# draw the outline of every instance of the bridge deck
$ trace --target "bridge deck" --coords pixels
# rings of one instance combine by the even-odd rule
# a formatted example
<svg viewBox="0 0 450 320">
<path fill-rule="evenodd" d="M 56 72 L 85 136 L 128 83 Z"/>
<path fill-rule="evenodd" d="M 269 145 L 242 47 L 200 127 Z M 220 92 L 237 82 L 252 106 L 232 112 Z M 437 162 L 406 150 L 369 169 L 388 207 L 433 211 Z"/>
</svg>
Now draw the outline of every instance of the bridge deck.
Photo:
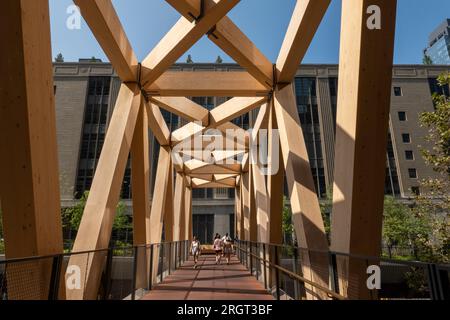
<svg viewBox="0 0 450 320">
<path fill-rule="evenodd" d="M 272 300 L 273 298 L 264 288 L 262 284 L 255 279 L 234 256 L 228 266 L 223 258 L 221 265 L 215 265 L 215 257 L 206 255 L 199 258 L 198 268 L 194 270 L 192 258 L 176 271 L 169 276 L 161 283 L 155 286 L 142 300 Z"/>
</svg>

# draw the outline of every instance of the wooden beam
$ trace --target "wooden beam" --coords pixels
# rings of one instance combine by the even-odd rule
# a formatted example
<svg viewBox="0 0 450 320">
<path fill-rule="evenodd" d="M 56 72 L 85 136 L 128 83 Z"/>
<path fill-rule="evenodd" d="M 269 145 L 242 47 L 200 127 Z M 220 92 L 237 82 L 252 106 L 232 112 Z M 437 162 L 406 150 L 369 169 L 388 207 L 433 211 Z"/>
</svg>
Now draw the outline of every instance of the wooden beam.
<svg viewBox="0 0 450 320">
<path fill-rule="evenodd" d="M 229 164 L 232 163 L 237 163 L 237 161 L 233 159 L 236 157 L 239 157 L 244 155 L 246 151 L 244 150 L 216 150 L 212 152 L 213 158 L 214 156 L 215 163 L 219 163 L 224 162 Z"/>
<path fill-rule="evenodd" d="M 340 59 L 338 111 L 337 116 L 336 145 L 331 242 L 331 249 L 349 254 L 379 257 L 381 253 L 381 244 L 387 138 L 390 104 L 397 0 L 360 1 L 349 0 L 343 2 Z M 340 259 L 338 263 L 341 293 L 352 299 L 370 299 L 376 297 L 376 293 L 370 292 L 365 285 L 367 277 L 366 270 L 367 266 L 360 263 L 355 259 Z M 381 29 L 372 29 L 367 28 L 368 8 L 374 4 L 380 9 Z"/>
<path fill-rule="evenodd" d="M 191 240 L 192 238 L 192 227 L 191 223 L 192 219 L 192 188 L 190 187 L 186 187 L 185 191 L 184 216 L 185 219 L 184 224 L 185 228 L 183 241 L 184 240 Z"/>
<path fill-rule="evenodd" d="M 228 17 L 224 17 L 207 37 L 232 58 L 241 66 L 263 85 L 267 88 L 273 88 L 273 64 L 232 21 Z"/>
<path fill-rule="evenodd" d="M 217 182 L 211 182 L 207 183 L 198 185 L 194 183 L 192 188 L 195 189 L 212 189 L 223 188 L 228 189 L 235 188 L 235 186 L 231 186 Z"/>
<path fill-rule="evenodd" d="M 196 103 L 189 99 L 184 97 L 150 97 L 150 101 L 156 104 L 160 107 L 185 119 L 191 121 L 200 121 L 204 127 L 209 126 L 209 111 L 205 108 Z"/>
<path fill-rule="evenodd" d="M 170 131 L 164 118 L 159 107 L 152 103 L 144 102 L 147 109 L 148 119 L 149 126 L 159 144 L 163 146 L 167 146 L 170 145 Z"/>
<path fill-rule="evenodd" d="M 266 88 L 246 72 L 236 71 L 238 72 L 200 71 L 185 71 L 181 72 L 171 71 L 167 71 L 160 76 L 154 83 L 148 84 L 144 87 L 150 96 L 205 96 L 228 97 L 244 97 L 267 96 L 271 90 Z"/>
<path fill-rule="evenodd" d="M 166 0 L 167 2 L 179 12 L 187 19 L 192 22 L 193 21 L 200 17 L 202 10 L 201 5 L 201 1 L 203 0 L 182 0 L 184 1 L 176 0 Z"/>
<path fill-rule="evenodd" d="M 150 178 L 151 174 L 150 167 L 149 154 L 150 144 L 148 136 L 149 132 L 147 112 L 145 105 L 141 103 L 131 147 L 132 175 L 131 180 L 133 193 L 132 197 L 133 205 L 133 246 L 150 245 Z M 147 252 L 144 248 L 139 248 L 137 254 L 140 262 L 136 273 L 136 282 L 137 288 L 148 288 L 148 281 L 147 276 L 149 273 L 149 267 L 148 263 L 149 259 Z"/>
<path fill-rule="evenodd" d="M 241 98 L 237 97 L 230 100 L 217 107 L 210 112 L 210 127 L 216 127 L 227 122 L 247 113 L 263 104 L 267 101 L 267 97 L 251 97 Z"/>
<path fill-rule="evenodd" d="M 241 164 L 227 164 L 217 165 L 193 159 L 185 163 L 185 173 L 188 174 L 233 174 L 241 172 Z"/>
<path fill-rule="evenodd" d="M 186 125 L 176 130 L 172 133 L 171 140 L 171 145 L 175 145 L 180 143 L 188 139 L 197 135 L 201 135 L 203 132 L 205 128 L 201 125 L 195 122 L 191 122 Z"/>
<path fill-rule="evenodd" d="M 223 17 L 208 34 L 208 37 L 227 54 L 231 57 L 241 66 L 245 69 L 262 84 L 270 88 L 273 86 L 273 64 L 264 55 L 238 27 L 227 17 Z M 197 3 L 194 4 L 190 3 L 194 0 L 166 0 L 175 8 L 188 20 L 192 21 L 199 17 L 197 15 Z M 211 6 L 217 1 L 213 0 L 205 0 L 207 6 Z"/>
<path fill-rule="evenodd" d="M 235 180 L 236 176 L 238 176 L 238 174 L 214 174 L 213 177 L 214 181 L 219 182 L 224 181 L 222 180 L 227 180 L 231 178 L 233 178 Z"/>
<path fill-rule="evenodd" d="M 267 129 L 270 109 L 267 103 L 263 105 L 262 105 L 260 109 L 253 128 L 252 130 L 250 140 L 251 138 L 251 146 L 254 148 L 258 146 L 259 144 L 259 133 L 260 129 Z"/>
<path fill-rule="evenodd" d="M 250 172 L 246 171 L 248 172 L 243 173 L 242 176 L 241 180 L 242 204 L 243 225 L 242 238 L 240 239 L 248 241 L 250 240 L 250 191 L 251 193 L 250 186 Z"/>
<path fill-rule="evenodd" d="M 123 28 L 112 3 L 110 0 L 94 0 L 90 1 L 80 0 L 74 0 L 74 2 L 80 9 L 81 13 L 92 31 L 94 35 L 122 81 L 129 81 L 133 82 L 137 81 L 137 69 L 138 61 Z"/>
<path fill-rule="evenodd" d="M 185 197 L 186 201 L 185 203 L 185 207 L 186 213 L 185 211 L 186 224 L 186 228 L 187 228 L 185 233 L 187 241 L 188 240 L 192 240 L 193 238 L 193 221 L 192 223 L 193 217 L 193 212 L 192 205 L 193 201 L 192 192 L 192 187 L 188 187 L 185 193 Z"/>
<path fill-rule="evenodd" d="M 243 232 L 244 230 L 243 219 L 243 215 L 242 208 L 243 210 L 242 201 L 242 187 L 241 182 L 238 182 L 235 191 L 235 214 L 236 212 L 235 220 L 235 224 L 236 236 L 239 240 L 243 240 L 244 238 Z"/>
<path fill-rule="evenodd" d="M 174 178 L 174 170 L 171 168 L 173 167 L 172 158 L 170 158 L 170 162 L 169 167 L 170 167 L 168 176 L 166 189 L 165 193 L 164 215 L 163 219 L 164 233 L 164 238 L 160 241 L 167 242 L 174 242 L 174 229 L 175 215 L 174 192 L 174 187 L 175 183 Z"/>
<path fill-rule="evenodd" d="M 137 87 L 134 92 L 125 85 L 121 85 L 114 112 L 106 136 L 89 195 L 73 248 L 73 252 L 80 252 L 108 248 L 114 219 L 129 153 L 142 99 Z M 87 299 L 96 299 L 101 276 L 102 267 L 106 252 L 98 252 L 90 255 L 75 255 L 70 258 L 69 265 L 79 266 L 81 271 L 81 289 L 67 289 L 66 294 L 67 298 L 72 300 Z"/>
<path fill-rule="evenodd" d="M 0 58 L 1 75 L 0 84 L 0 193 L 6 255 L 6 259 L 59 254 L 63 253 L 58 165 L 55 107 L 51 58 L 49 9 L 47 1 L 3 1 L 2 6 L 2 15 L 0 25 L 3 31 Z M 8 296 L 9 300 L 24 299 L 48 299 L 48 292 L 51 270 L 51 263 L 41 262 L 21 264 L 9 264 L 4 281 L 8 282 Z"/>
<path fill-rule="evenodd" d="M 186 188 L 183 175 L 177 172 L 175 182 L 175 191 L 174 196 L 171 200 L 174 204 L 174 220 L 173 237 L 173 241 L 182 241 L 185 227 L 184 224 L 184 213 L 185 195 L 184 193 Z"/>
<path fill-rule="evenodd" d="M 166 147 L 161 147 L 160 150 L 155 181 L 155 186 L 152 201 L 150 220 L 151 229 L 150 233 L 151 243 L 156 244 L 162 242 L 162 233 L 166 200 L 167 194 L 166 194 L 170 173 L 172 170 L 170 156 L 170 149 Z M 158 270 L 159 262 L 159 250 L 154 250 L 153 261 L 153 270 Z M 157 277 L 157 272 L 153 272 L 152 284 L 156 283 Z"/>
<path fill-rule="evenodd" d="M 284 171 L 281 164 L 283 157 L 281 151 L 279 136 L 275 134 L 275 130 L 278 130 L 275 113 L 273 99 L 270 104 L 268 124 L 268 164 L 267 189 L 269 208 L 268 208 L 270 220 L 270 228 L 269 243 L 278 244 L 282 244 L 283 241 L 282 236 L 282 217 L 283 207 L 284 185 Z M 278 142 L 274 140 L 278 138 Z"/>
<path fill-rule="evenodd" d="M 283 43 L 281 49 L 276 65 L 278 74 L 277 78 L 279 83 L 283 84 L 292 82 L 300 64 L 303 59 L 322 20 L 331 1 L 332 0 L 298 0 Z"/>
<path fill-rule="evenodd" d="M 141 65 L 144 67 L 142 78 L 142 84 L 152 83 L 157 79 L 171 66 L 193 45 L 203 36 L 235 6 L 241 0 L 221 0 L 219 1 L 213 1 L 212 5 L 205 4 L 203 16 L 194 22 L 182 17 L 144 60 Z"/>
<path fill-rule="evenodd" d="M 300 123 L 293 86 L 289 85 L 275 92 L 275 112 L 280 136 L 281 146 L 288 187 L 289 188 L 293 222 L 299 244 L 299 246 L 313 251 L 328 252 L 328 244 L 318 199 L 316 192 L 305 142 L 302 129 Z M 303 275 L 315 282 L 324 286 L 328 286 L 328 271 L 326 254 L 311 254 L 302 257 L 305 261 L 303 268 Z M 322 298 L 326 297 L 324 293 L 311 287 L 310 289 Z"/>
</svg>

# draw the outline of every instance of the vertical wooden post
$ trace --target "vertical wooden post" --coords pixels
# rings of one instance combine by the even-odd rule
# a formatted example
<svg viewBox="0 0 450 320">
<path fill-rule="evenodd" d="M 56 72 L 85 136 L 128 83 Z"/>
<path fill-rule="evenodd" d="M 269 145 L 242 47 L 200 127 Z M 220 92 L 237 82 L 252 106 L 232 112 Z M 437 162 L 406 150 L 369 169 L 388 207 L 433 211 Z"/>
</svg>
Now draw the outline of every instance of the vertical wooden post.
<svg viewBox="0 0 450 320">
<path fill-rule="evenodd" d="M 2 17 L 0 27 L 4 31 L 0 56 L 1 71 L 0 90 L 0 189 L 2 204 L 6 255 L 7 259 L 63 253 L 60 200 L 54 95 L 51 59 L 49 14 L 48 1 L 7 1 L 2 3 Z M 22 267 L 12 268 L 8 274 L 8 299 L 47 299 L 52 262 L 48 263 L 28 265 L 25 273 Z M 28 290 L 23 291 L 23 285 L 27 286 Z"/>
<path fill-rule="evenodd" d="M 184 210 L 185 212 L 184 217 L 185 221 L 184 223 L 185 229 L 184 236 L 181 240 L 189 240 L 191 241 L 193 236 L 192 233 L 192 191 L 191 187 L 187 186 L 186 185 L 185 194 L 185 199 Z"/>
<path fill-rule="evenodd" d="M 133 224 L 133 242 L 134 246 L 150 245 L 150 175 L 149 150 L 148 125 L 147 110 L 144 104 L 141 104 L 131 147 L 132 175 Z M 136 280 L 136 284 L 137 288 L 145 288 L 147 284 L 147 278 L 149 266 L 147 262 L 150 260 L 144 247 L 138 249 L 137 256 L 138 260 Z"/>
<path fill-rule="evenodd" d="M 165 192 L 164 217 L 163 219 L 164 223 L 164 242 L 170 242 L 174 241 L 174 224 L 175 220 L 174 215 L 175 211 L 174 204 L 174 172 L 172 164 L 172 158 L 169 159 L 170 164 L 170 168 L 168 176 L 167 187 Z"/>
<path fill-rule="evenodd" d="M 379 257 L 381 252 L 381 238 L 387 139 L 391 89 L 396 12 L 397 1 L 393 0 L 348 0 L 342 2 L 342 19 L 341 40 L 336 145 L 332 221 L 332 250 L 352 254 Z M 367 277 L 365 264 L 356 259 L 337 259 L 341 293 L 351 298 L 370 298 L 370 293 L 366 286 Z"/>
<path fill-rule="evenodd" d="M 163 222 L 165 215 L 166 199 L 168 198 L 167 191 L 167 186 L 170 184 L 169 179 L 172 171 L 170 149 L 161 145 L 158 161 L 157 171 L 155 179 L 155 186 L 152 201 L 150 220 L 151 229 L 150 234 L 151 243 L 154 244 L 160 243 L 162 239 L 162 234 Z M 155 247 L 153 255 L 153 264 L 152 268 L 153 272 L 152 284 L 156 283 L 159 263 L 159 258 L 160 250 Z"/>
<path fill-rule="evenodd" d="M 244 226 L 242 240 L 250 241 L 250 172 L 244 172 L 242 175 L 241 181 L 242 187 L 241 186 L 242 192 L 242 200 L 243 222 L 243 228 Z"/>
<path fill-rule="evenodd" d="M 274 107 L 274 102 L 272 98 L 269 105 L 268 136 L 268 150 L 269 154 L 268 159 L 268 170 L 269 174 L 267 178 L 267 187 L 270 225 L 269 236 L 269 243 L 276 244 L 283 244 L 282 231 L 283 198 L 284 194 L 284 169 L 282 163 L 283 160 L 281 152 L 281 147 L 279 141 L 276 144 L 275 139 L 279 139 L 279 136 L 273 131 L 278 130 Z M 272 287 L 276 279 L 276 270 L 270 268 L 266 271 L 269 275 L 269 286 Z M 268 253 L 267 257 L 270 262 L 275 263 L 275 255 Z"/>
<path fill-rule="evenodd" d="M 242 202 L 242 195 L 241 191 L 242 189 L 240 184 L 239 186 L 235 188 L 235 231 L 236 237 L 240 240 L 242 240 L 242 226 L 241 221 L 243 221 Z"/>
<path fill-rule="evenodd" d="M 257 214 L 257 207 L 255 193 L 255 185 L 253 179 L 253 166 L 254 165 L 250 164 L 249 179 L 249 239 L 247 240 L 254 242 L 258 241 L 258 235 Z"/>
<path fill-rule="evenodd" d="M 173 226 L 174 224 L 173 233 L 173 241 L 178 241 L 182 240 L 182 233 L 183 223 L 184 213 L 183 215 L 184 207 L 184 196 L 185 189 L 184 178 L 181 173 L 176 173 L 175 186 L 175 193 L 173 199 L 169 199 L 174 202 L 174 219 Z"/>
</svg>

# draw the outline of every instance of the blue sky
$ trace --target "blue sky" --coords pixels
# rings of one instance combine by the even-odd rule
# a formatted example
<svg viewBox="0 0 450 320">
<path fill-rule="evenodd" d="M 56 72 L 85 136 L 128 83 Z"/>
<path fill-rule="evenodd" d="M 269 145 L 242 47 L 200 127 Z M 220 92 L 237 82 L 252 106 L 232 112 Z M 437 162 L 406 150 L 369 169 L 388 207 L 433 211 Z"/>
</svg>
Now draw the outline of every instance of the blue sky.
<svg viewBox="0 0 450 320">
<path fill-rule="evenodd" d="M 398 0 L 398 12 L 395 51 L 395 64 L 411 64 L 422 63 L 423 49 L 426 47 L 428 36 L 444 19 L 450 17 L 450 0 Z M 234 21 L 270 60 L 275 62 L 295 4 L 295 0 L 243 0 L 228 14 Z M 112 0 L 115 6 L 127 34 L 139 60 L 142 61 L 148 53 L 152 49 L 179 18 L 179 14 L 163 0 Z M 89 58 L 93 56 L 106 61 L 108 60 L 83 20 L 81 30 L 69 30 L 66 26 L 66 21 L 69 15 L 66 13 L 67 7 L 74 3 L 70 0 L 50 0 L 53 57 L 61 52 L 67 61 L 76 61 L 80 58 Z M 341 4 L 341 0 L 333 0 L 303 63 L 337 63 L 339 58 L 339 39 Z M 179 60 L 185 62 L 187 54 L 191 54 L 195 62 L 214 62 L 219 54 L 225 62 L 233 61 L 205 37 L 191 49 Z"/>
</svg>

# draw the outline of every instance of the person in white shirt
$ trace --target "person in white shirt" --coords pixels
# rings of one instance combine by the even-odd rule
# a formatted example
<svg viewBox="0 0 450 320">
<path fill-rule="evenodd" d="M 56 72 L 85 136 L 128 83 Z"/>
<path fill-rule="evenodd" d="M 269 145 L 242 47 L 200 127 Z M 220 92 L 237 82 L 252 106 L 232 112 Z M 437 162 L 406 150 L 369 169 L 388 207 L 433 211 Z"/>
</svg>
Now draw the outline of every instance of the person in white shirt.
<svg viewBox="0 0 450 320">
<path fill-rule="evenodd" d="M 227 261 L 227 266 L 230 262 L 232 251 L 232 240 L 230 236 L 229 238 L 228 232 L 222 239 L 224 256 L 225 256 Z"/>
<path fill-rule="evenodd" d="M 199 254 L 200 256 L 201 248 L 200 241 L 198 240 L 196 236 L 194 236 L 192 243 L 191 241 L 191 246 L 190 251 L 194 258 L 194 269 L 198 268 L 197 267 L 198 259 Z"/>
<path fill-rule="evenodd" d="M 214 250 L 216 254 L 216 264 L 220 264 L 221 259 L 222 247 L 222 241 L 219 234 L 216 234 L 213 245 Z"/>
</svg>

